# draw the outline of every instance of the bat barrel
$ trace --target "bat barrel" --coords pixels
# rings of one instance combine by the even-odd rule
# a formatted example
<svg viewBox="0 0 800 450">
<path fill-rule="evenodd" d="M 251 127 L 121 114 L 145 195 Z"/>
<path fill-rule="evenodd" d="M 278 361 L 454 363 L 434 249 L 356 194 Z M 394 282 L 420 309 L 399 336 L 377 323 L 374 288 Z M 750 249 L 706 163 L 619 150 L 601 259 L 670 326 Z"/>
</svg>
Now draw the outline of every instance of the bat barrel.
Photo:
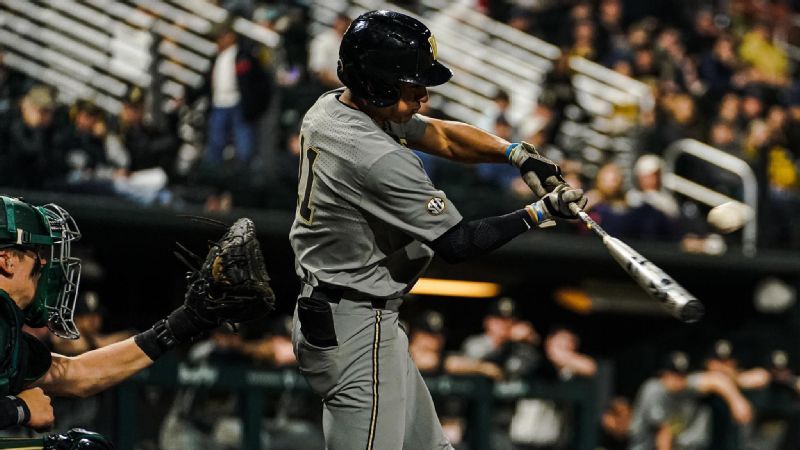
<svg viewBox="0 0 800 450">
<path fill-rule="evenodd" d="M 688 323 L 693 323 L 699 321 L 703 316 L 705 312 L 705 309 L 702 303 L 696 299 L 693 299 L 685 304 L 679 311 L 677 317 L 682 321 Z"/>
<path fill-rule="evenodd" d="M 705 309 L 701 302 L 699 301 L 662 270 L 623 242 L 609 235 L 575 203 L 570 203 L 569 208 L 587 227 L 600 237 L 611 255 L 626 272 L 650 295 L 660 301 L 669 312 L 681 321 L 689 323 L 696 322 L 704 315 Z"/>
<path fill-rule="evenodd" d="M 604 243 L 612 256 L 645 291 L 661 302 L 672 315 L 684 322 L 694 322 L 700 319 L 704 313 L 704 307 L 698 300 L 661 269 L 620 240 L 609 236 L 603 239 Z"/>
</svg>

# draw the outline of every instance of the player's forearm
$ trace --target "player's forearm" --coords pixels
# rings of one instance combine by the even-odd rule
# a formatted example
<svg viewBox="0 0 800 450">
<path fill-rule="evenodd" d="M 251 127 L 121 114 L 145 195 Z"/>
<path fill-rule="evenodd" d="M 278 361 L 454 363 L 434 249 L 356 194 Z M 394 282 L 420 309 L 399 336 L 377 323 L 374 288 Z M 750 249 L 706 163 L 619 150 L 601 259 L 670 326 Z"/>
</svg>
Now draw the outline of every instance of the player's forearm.
<svg viewBox="0 0 800 450">
<path fill-rule="evenodd" d="M 655 446 L 656 450 L 672 450 L 672 440 L 673 438 L 671 428 L 667 425 L 662 425 L 656 434 L 655 439 Z"/>
<path fill-rule="evenodd" d="M 718 395 L 724 399 L 730 406 L 737 402 L 746 401 L 746 400 L 732 380 L 728 377 L 720 373 L 710 372 L 704 372 L 698 383 L 697 389 L 702 393 L 713 393 Z"/>
<path fill-rule="evenodd" d="M 55 395 L 84 397 L 89 396 L 120 383 L 129 377 L 154 363 L 135 342 L 132 337 L 123 341 L 73 357 L 66 357 L 53 354 L 53 364 L 43 379 L 36 383 L 48 393 Z"/>
<path fill-rule="evenodd" d="M 586 355 L 575 353 L 570 353 L 564 356 L 558 363 L 561 369 L 570 371 L 572 374 L 580 376 L 589 377 L 594 376 L 597 370 L 597 365 L 594 359 Z"/>
<path fill-rule="evenodd" d="M 460 162 L 473 163 L 489 162 L 504 163 L 508 162 L 505 152 L 510 143 L 503 139 L 474 126 L 458 122 L 433 119 L 428 118 L 428 129 L 419 149 L 445 158 Z"/>
</svg>

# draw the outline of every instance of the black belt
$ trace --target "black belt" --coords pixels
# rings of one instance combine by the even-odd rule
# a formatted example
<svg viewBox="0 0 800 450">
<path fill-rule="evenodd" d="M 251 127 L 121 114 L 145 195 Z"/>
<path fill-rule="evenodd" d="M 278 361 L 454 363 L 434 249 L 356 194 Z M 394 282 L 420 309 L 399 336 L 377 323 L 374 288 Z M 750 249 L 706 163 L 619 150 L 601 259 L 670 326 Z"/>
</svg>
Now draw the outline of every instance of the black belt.
<svg viewBox="0 0 800 450">
<path fill-rule="evenodd" d="M 387 299 L 379 298 L 369 295 L 353 289 L 327 284 L 321 284 L 313 288 L 310 297 L 312 298 L 338 304 L 343 298 L 349 300 L 359 302 L 370 302 L 373 308 L 378 309 L 386 309 Z"/>
</svg>

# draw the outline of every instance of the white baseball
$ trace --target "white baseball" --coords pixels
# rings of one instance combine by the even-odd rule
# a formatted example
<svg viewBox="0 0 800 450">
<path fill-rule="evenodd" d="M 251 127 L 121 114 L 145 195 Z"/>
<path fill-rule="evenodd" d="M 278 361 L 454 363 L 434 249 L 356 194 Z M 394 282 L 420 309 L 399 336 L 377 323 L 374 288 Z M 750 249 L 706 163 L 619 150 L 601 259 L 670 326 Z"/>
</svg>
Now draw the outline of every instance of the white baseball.
<svg viewBox="0 0 800 450">
<path fill-rule="evenodd" d="M 740 202 L 726 202 L 711 209 L 708 214 L 707 220 L 710 225 L 721 233 L 730 233 L 736 231 L 744 226 L 749 221 L 752 216 L 752 211 L 750 207 Z"/>
</svg>

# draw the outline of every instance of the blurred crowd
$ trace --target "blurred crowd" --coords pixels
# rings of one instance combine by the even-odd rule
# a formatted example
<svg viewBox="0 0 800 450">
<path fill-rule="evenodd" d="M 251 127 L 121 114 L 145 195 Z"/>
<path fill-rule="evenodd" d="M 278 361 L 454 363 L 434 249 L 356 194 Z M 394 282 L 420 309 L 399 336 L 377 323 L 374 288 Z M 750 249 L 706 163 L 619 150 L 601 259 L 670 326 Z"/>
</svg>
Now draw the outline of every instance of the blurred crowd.
<svg viewBox="0 0 800 450">
<path fill-rule="evenodd" d="M 621 167 L 605 166 L 593 171 L 581 171 L 576 149 L 558 148 L 558 136 L 566 105 L 574 101 L 568 85 L 568 57 L 581 56 L 648 85 L 655 100 L 655 111 L 642 114 L 638 121 L 635 156 L 661 155 L 670 144 L 682 138 L 696 139 L 746 161 L 756 174 L 759 187 L 760 246 L 798 246 L 800 139 L 800 83 L 797 76 L 797 61 L 787 44 L 798 45 L 793 19 L 798 12 L 798 2 L 741 0 L 729 1 L 663 1 L 643 2 L 627 0 L 568 1 L 542 1 L 536 2 L 476 0 L 477 7 L 493 18 L 559 46 L 563 53 L 533 116 L 514 125 L 501 111 L 494 119 L 494 128 L 515 138 L 541 142 L 553 157 L 567 156 L 562 164 L 581 175 L 572 179 L 596 190 L 617 213 L 627 208 L 634 220 L 640 220 L 641 212 L 635 210 L 642 200 L 671 219 L 680 218 L 676 225 L 645 212 L 644 223 L 621 234 L 639 234 L 658 239 L 677 239 L 689 235 L 684 248 L 702 252 L 704 231 L 698 225 L 707 208 L 680 197 L 678 204 L 664 196 L 638 195 L 637 190 L 643 190 L 643 171 L 655 166 L 654 160 Z M 741 201 L 742 184 L 730 173 L 699 161 L 679 162 L 678 174 Z M 507 95 L 498 93 L 498 106 L 507 103 Z M 529 134 L 543 129 L 544 136 L 539 140 Z M 613 223 L 620 216 L 611 212 Z M 609 207 L 597 214 L 608 215 Z"/>
<path fill-rule="evenodd" d="M 679 2 L 642 2 L 621 0 L 538 2 L 475 0 L 475 7 L 494 18 L 559 46 L 563 53 L 530 114 L 515 122 L 509 113 L 511 95 L 499 89 L 477 125 L 512 141 L 528 140 L 561 165 L 567 181 L 590 192 L 592 215 L 610 232 L 621 237 L 680 242 L 685 251 L 717 253 L 742 241 L 738 235 L 724 239 L 705 223 L 709 207 L 667 191 L 661 183 L 662 153 L 668 145 L 681 138 L 695 138 L 748 162 L 756 173 L 759 185 L 759 246 L 800 247 L 800 211 L 798 165 L 800 150 L 800 82 L 796 81 L 796 64 L 780 43 L 791 37 L 792 4 L 783 1 Z M 199 205 L 211 212 L 228 212 L 232 207 L 293 208 L 296 185 L 299 119 L 320 93 L 340 85 L 336 74 L 337 48 L 350 19 L 344 12 L 330 19 L 331 28 L 312 33 L 309 6 L 301 2 L 221 1 L 216 3 L 281 36 L 281 45 L 272 49 L 235 33 L 230 20 L 216 25 L 208 37 L 217 43 L 217 51 L 202 84 L 166 101 L 163 112 L 149 93 L 132 86 L 124 98 L 122 112 L 112 117 L 87 99 L 64 105 L 58 101 L 57 87 L 40 85 L 7 67 L 0 69 L 0 180 L 7 186 L 120 196 L 140 203 L 174 206 Z M 590 167 L 580 157 L 582 150 L 559 138 L 567 107 L 575 102 L 566 60 L 577 54 L 649 85 L 655 100 L 655 110 L 639 115 L 633 159 L 628 165 L 612 158 Z M 448 193 L 466 216 L 506 212 L 531 196 L 511 166 L 491 164 L 465 166 L 419 153 L 432 180 Z M 678 173 L 735 199 L 742 200 L 742 185 L 733 175 L 698 160 L 680 163 Z M 198 130 L 187 139 L 185 129 L 193 120 Z M 399 2 L 424 13 L 421 3 Z M 441 112 L 427 108 L 422 113 L 444 118 Z"/>
</svg>

